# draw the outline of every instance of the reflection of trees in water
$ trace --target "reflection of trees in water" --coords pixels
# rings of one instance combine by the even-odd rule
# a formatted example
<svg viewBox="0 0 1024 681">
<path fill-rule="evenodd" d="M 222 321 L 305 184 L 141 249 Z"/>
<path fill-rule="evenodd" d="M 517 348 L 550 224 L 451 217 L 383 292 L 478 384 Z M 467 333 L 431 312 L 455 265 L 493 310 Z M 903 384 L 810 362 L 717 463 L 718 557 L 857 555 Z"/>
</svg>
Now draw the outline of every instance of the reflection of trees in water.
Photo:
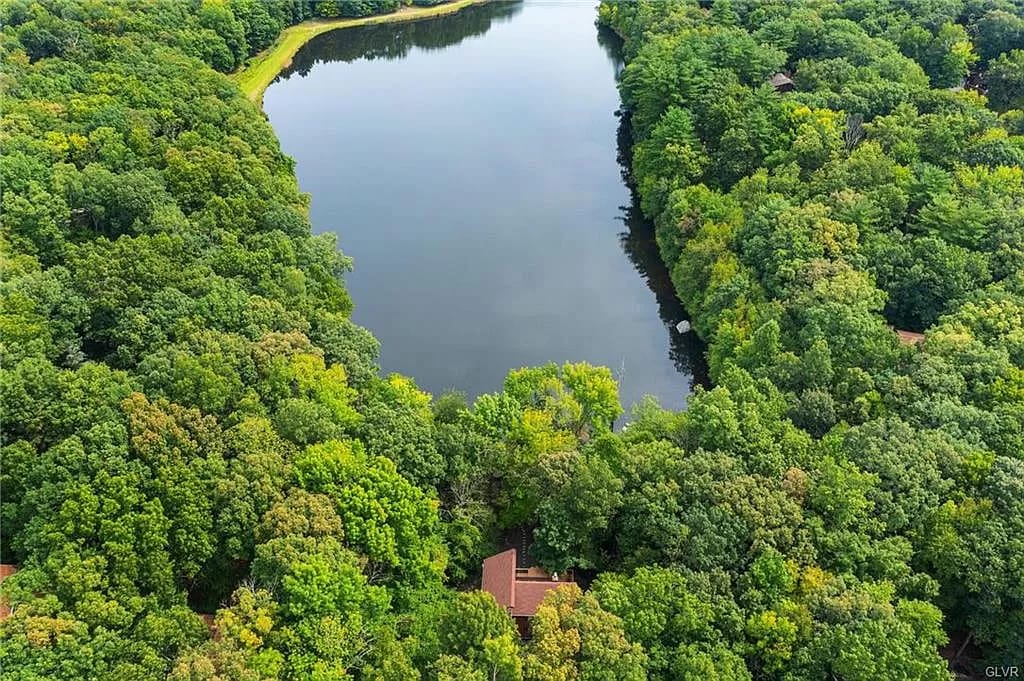
<svg viewBox="0 0 1024 681">
<path fill-rule="evenodd" d="M 684 334 L 676 331 L 676 323 L 689 317 L 677 297 L 667 267 L 661 258 L 656 241 L 654 226 L 642 213 L 632 180 L 632 131 L 628 112 L 619 111 L 620 123 L 617 130 L 617 157 L 623 181 L 630 189 L 631 205 L 621 207 L 622 213 L 620 217 L 626 228 L 619 236 L 622 247 L 630 261 L 655 295 L 659 314 L 669 334 L 669 355 L 678 372 L 691 374 L 695 383 L 709 387 L 708 373 L 705 355 L 706 346 L 693 331 Z M 621 54 L 622 41 L 615 33 L 606 27 L 598 25 L 597 41 L 606 52 L 619 77 L 624 64 Z"/>
<path fill-rule="evenodd" d="M 405 57 L 412 48 L 439 49 L 458 44 L 464 39 L 486 33 L 494 23 L 510 19 L 522 10 L 522 0 L 490 2 L 469 7 L 453 15 L 419 21 L 376 24 L 329 32 L 314 38 L 301 49 L 281 76 L 286 78 L 296 73 L 305 76 L 316 63 L 339 61 L 351 62 L 361 58 L 394 60 Z M 642 215 L 635 193 L 631 192 L 631 205 L 622 207 L 621 219 L 627 229 L 619 235 L 623 250 L 656 297 L 660 316 L 669 334 L 669 355 L 679 373 L 691 374 L 696 384 L 708 385 L 704 343 L 692 332 L 681 334 L 674 327 L 679 321 L 688 317 L 675 294 L 667 268 L 661 259 L 656 243 L 653 224 Z M 617 134 L 618 161 L 621 167 L 623 180 L 632 190 L 630 166 L 631 160 L 632 135 L 628 114 L 622 114 Z M 618 76 L 624 64 L 621 54 L 621 39 L 607 27 L 597 26 L 597 39 Z"/>
<path fill-rule="evenodd" d="M 602 47 L 613 66 L 616 76 L 617 81 L 625 64 L 622 54 L 622 39 L 609 27 L 603 24 L 597 24 L 597 42 Z"/>
<path fill-rule="evenodd" d="M 662 260 L 656 242 L 653 224 L 641 212 L 636 194 L 630 182 L 632 134 L 628 114 L 620 114 L 620 123 L 617 136 L 618 146 L 618 159 L 622 169 L 623 180 L 631 187 L 631 202 L 629 206 L 623 206 L 620 218 L 627 229 L 619 235 L 623 250 L 655 296 L 660 317 L 664 323 L 669 335 L 669 355 L 679 373 L 692 374 L 695 384 L 709 386 L 705 354 L 706 346 L 693 331 L 686 333 L 679 333 L 675 327 L 678 322 L 689 317 L 675 294 L 668 269 Z"/>
<path fill-rule="evenodd" d="M 439 49 L 455 45 L 467 38 L 486 33 L 495 21 L 507 21 L 522 10 L 521 0 L 490 2 L 468 7 L 453 14 L 435 18 L 415 21 L 382 23 L 331 31 L 315 37 L 300 49 L 288 67 L 282 71 L 280 77 L 287 78 L 296 73 L 304 77 L 315 64 L 334 61 L 351 62 L 361 58 L 394 60 L 405 57 L 412 48 Z"/>
</svg>

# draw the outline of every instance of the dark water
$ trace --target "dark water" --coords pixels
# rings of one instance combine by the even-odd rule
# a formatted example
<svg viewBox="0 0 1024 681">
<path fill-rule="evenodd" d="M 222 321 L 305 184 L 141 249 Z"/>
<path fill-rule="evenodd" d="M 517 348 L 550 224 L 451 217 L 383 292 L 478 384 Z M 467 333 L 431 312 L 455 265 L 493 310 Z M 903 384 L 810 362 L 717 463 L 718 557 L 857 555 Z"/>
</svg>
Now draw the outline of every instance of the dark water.
<svg viewBox="0 0 1024 681">
<path fill-rule="evenodd" d="M 650 393 L 671 408 L 683 407 L 693 380 L 704 380 L 703 348 L 692 334 L 678 335 L 673 326 L 684 317 L 654 244 L 650 225 L 642 218 L 623 179 L 619 154 L 628 133 L 615 114 L 619 102 L 614 80 L 620 65 L 615 37 L 597 31 L 594 5 L 588 2 L 504 2 L 472 7 L 452 16 L 412 23 L 371 26 L 326 33 L 305 45 L 286 72 L 266 92 L 263 105 L 287 153 L 296 159 L 300 187 L 311 194 L 313 230 L 337 232 L 342 250 L 356 261 L 347 283 L 356 305 L 354 320 L 370 329 L 381 341 L 383 370 L 411 375 L 425 389 L 436 394 L 453 387 L 472 395 L 498 390 L 508 369 L 551 362 L 584 361 L 609 366 L 618 378 L 624 406 Z"/>
</svg>

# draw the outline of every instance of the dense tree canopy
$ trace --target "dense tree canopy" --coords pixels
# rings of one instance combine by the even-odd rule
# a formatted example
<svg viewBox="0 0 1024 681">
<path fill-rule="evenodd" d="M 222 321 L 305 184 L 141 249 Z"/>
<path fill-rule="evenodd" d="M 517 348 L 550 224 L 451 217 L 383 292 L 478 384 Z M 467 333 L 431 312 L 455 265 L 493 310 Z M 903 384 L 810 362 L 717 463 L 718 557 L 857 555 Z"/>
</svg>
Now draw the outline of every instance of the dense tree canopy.
<svg viewBox="0 0 1024 681">
<path fill-rule="evenodd" d="M 498 392 L 477 397 L 427 395 L 408 377 L 378 373 L 376 339 L 352 322 L 343 276 L 351 264 L 328 235 L 313 236 L 292 167 L 263 116 L 225 76 L 298 20 L 394 11 L 395 1 L 159 0 L 7 0 L 0 2 L 5 95 L 0 133 L 0 310 L 2 439 L 0 558 L 21 568 L 1 586 L 11 613 L 0 625 L 0 666 L 11 679 L 490 681 L 949 679 L 940 646 L 969 639 L 954 664 L 1021 664 L 1024 648 L 1024 8 L 1018 0 L 605 1 L 598 18 L 623 37 L 622 97 L 632 125 L 632 177 L 677 291 L 708 347 L 712 385 L 695 390 L 684 413 L 643 401 L 625 419 L 611 371 L 581 363 L 512 369 Z M 583 580 L 548 593 L 522 642 L 508 614 L 479 586 L 480 564 L 507 532 L 527 528 L 533 536 L 532 554 L 549 571 L 575 569 Z M 900 344 L 893 328 L 925 333 L 918 346 Z M 789 74 L 792 91 L 768 83 L 776 73 Z"/>
<path fill-rule="evenodd" d="M 625 436 L 646 448 L 621 494 L 631 511 L 618 553 L 630 565 L 677 565 L 685 572 L 757 565 L 767 549 L 787 558 L 792 575 L 804 565 L 852 580 L 888 586 L 897 618 L 903 613 L 917 638 L 928 620 L 959 636 L 970 635 L 990 660 L 1014 660 L 1023 654 L 1020 546 L 1005 534 L 1018 518 L 1019 491 L 995 492 L 993 485 L 1018 484 L 1024 410 L 1016 384 L 1023 360 L 1014 342 L 1021 332 L 1022 150 L 1019 63 L 1024 6 L 1011 0 L 930 3 L 864 2 L 716 2 L 603 2 L 599 17 L 624 37 L 628 61 L 620 84 L 635 140 L 632 169 L 644 210 L 656 223 L 659 248 L 699 333 L 708 341 L 714 390 L 696 398 L 686 415 L 668 416 L 648 408 Z M 661 437 L 690 450 L 684 434 L 694 419 L 708 423 L 702 401 L 737 382 L 737 369 L 764 383 L 775 413 L 817 439 L 799 451 L 788 446 L 774 471 L 762 468 L 763 453 L 700 443 L 702 458 L 731 457 L 713 465 L 666 451 Z M 860 638 L 880 634 L 896 645 L 900 625 L 877 622 L 817 635 L 814 646 L 848 645 L 848 656 L 833 653 L 833 677 L 929 678 L 922 647 L 896 652 L 881 670 L 886 646 Z M 760 515 L 746 527 L 723 491 L 750 474 L 764 476 L 746 489 Z M 892 328 L 925 332 L 923 344 L 900 347 Z M 728 658 L 708 647 L 703 663 L 729 665 Z M 772 670 L 747 658 L 746 669 L 758 677 Z M 776 669 L 801 670 L 796 653 Z M 792 89 L 769 81 L 775 72 L 789 77 Z M 717 418 L 735 432 L 744 420 Z M 854 660 L 860 645 L 876 659 Z M 780 652 L 781 638 L 762 653 Z M 798 626 L 786 641 L 800 641 Z M 714 509 L 714 520 L 696 520 Z"/>
</svg>

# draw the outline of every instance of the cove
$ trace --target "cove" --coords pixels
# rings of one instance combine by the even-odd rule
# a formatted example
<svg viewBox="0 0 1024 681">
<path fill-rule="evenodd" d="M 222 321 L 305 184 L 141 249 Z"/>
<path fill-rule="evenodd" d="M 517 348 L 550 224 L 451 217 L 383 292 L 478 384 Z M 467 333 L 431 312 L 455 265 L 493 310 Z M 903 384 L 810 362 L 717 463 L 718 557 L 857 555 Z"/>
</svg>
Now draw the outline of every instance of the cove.
<svg viewBox="0 0 1024 681">
<path fill-rule="evenodd" d="M 264 94 L 264 108 L 287 154 L 295 158 L 300 187 L 312 197 L 310 213 L 315 233 L 333 232 L 356 269 L 345 278 L 356 307 L 352 318 L 380 339 L 382 370 L 412 376 L 422 388 L 436 394 L 455 388 L 471 397 L 499 389 L 509 369 L 552 362 L 585 361 L 610 367 L 620 383 L 621 402 L 627 407 L 651 393 L 666 407 L 682 408 L 694 383 L 705 383 L 704 347 L 694 334 L 678 334 L 674 325 L 685 317 L 654 244 L 652 226 L 640 214 L 623 174 L 629 131 L 617 113 L 616 75 L 621 66 L 616 37 L 597 31 L 591 3 L 570 2 L 491 2 L 436 19 L 356 27 L 324 33 L 308 42 Z"/>
</svg>

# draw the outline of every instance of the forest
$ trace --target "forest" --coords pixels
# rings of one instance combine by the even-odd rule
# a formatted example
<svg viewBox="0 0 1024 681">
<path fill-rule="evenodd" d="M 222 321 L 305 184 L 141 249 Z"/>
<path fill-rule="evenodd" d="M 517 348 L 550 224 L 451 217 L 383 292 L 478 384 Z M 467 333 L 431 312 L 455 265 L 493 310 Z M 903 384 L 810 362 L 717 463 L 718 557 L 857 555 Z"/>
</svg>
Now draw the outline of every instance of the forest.
<svg viewBox="0 0 1024 681">
<path fill-rule="evenodd" d="M 377 340 L 354 322 L 343 276 L 352 266 L 329 234 L 312 235 L 304 195 L 268 121 L 228 77 L 289 25 L 317 16 L 356 16 L 398 9 L 402 0 L 0 0 L 2 72 L 0 283 L 0 562 L 18 567 L 1 585 L 0 670 L 13 680 L 334 681 L 940 681 L 1024 663 L 1024 5 L 1019 0 L 604 0 L 594 18 L 623 39 L 622 105 L 632 130 L 632 178 L 679 297 L 707 345 L 711 386 L 696 389 L 683 412 L 666 411 L 650 398 L 625 416 L 611 370 L 582 363 L 510 369 L 501 390 L 469 401 L 459 393 L 430 396 L 405 375 L 380 375 Z M 517 528 L 530 528 L 536 559 L 548 570 L 581 575 L 544 598 L 523 641 L 506 611 L 480 587 L 481 563 Z"/>
</svg>

